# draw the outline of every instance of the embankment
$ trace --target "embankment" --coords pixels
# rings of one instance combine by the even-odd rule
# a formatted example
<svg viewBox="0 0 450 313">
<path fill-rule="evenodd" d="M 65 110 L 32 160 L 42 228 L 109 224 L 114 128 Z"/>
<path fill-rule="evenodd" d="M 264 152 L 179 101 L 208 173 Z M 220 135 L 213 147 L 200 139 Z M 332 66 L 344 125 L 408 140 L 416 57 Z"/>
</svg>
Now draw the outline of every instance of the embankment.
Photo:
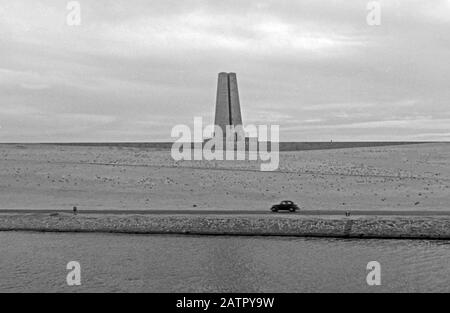
<svg viewBox="0 0 450 313">
<path fill-rule="evenodd" d="M 213 235 L 270 236 L 325 237 L 349 238 L 450 239 L 450 217 L 416 216 L 354 216 L 350 217 L 332 216 L 308 216 L 283 214 L 265 215 L 241 215 L 237 216 L 213 215 L 175 215 L 118 215 L 108 214 L 86 215 L 81 214 L 75 215 L 64 213 L 55 213 L 51 214 L 0 214 L 0 231 L 29 231 L 52 232 L 89 232 L 147 234 L 178 234 Z"/>
</svg>

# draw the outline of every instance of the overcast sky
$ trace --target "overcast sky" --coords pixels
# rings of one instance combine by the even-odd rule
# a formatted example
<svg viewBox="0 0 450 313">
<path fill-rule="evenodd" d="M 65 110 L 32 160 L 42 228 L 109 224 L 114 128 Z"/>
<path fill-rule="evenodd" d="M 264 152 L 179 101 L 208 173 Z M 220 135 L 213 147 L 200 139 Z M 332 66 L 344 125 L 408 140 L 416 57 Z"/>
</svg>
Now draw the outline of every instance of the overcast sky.
<svg viewBox="0 0 450 313">
<path fill-rule="evenodd" d="M 0 0 L 0 142 L 93 141 L 169 141 L 172 127 L 177 124 L 192 124 L 194 116 L 202 116 L 207 124 L 213 121 L 217 74 L 222 71 L 237 72 L 244 124 L 280 124 L 282 141 L 363 140 L 450 140 L 450 0 L 423 0 L 381 1 L 381 26 L 369 26 L 366 22 L 368 1 L 356 0 L 267 1 L 229 0 L 224 1 L 164 0 L 81 0 L 81 26 L 68 26 L 66 22 L 68 12 L 65 0 Z"/>
</svg>

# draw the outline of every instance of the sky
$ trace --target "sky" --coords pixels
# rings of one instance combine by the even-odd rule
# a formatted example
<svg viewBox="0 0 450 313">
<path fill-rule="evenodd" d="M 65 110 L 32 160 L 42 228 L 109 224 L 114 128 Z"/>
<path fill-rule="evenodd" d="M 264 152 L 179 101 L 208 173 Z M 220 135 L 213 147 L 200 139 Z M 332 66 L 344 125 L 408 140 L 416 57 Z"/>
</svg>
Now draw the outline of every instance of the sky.
<svg viewBox="0 0 450 313">
<path fill-rule="evenodd" d="M 172 128 L 180 123 L 192 126 L 194 117 L 202 117 L 205 125 L 213 122 L 218 72 L 237 72 L 244 125 L 280 125 L 280 140 L 285 141 L 340 141 L 381 140 L 450 141 L 450 0 L 401 0 L 377 1 L 380 7 L 379 16 L 370 2 L 361 0 L 229 0 L 225 1 L 211 0 L 80 0 L 80 25 L 69 25 L 74 12 L 65 0 L 0 0 L 0 142 L 57 142 L 170 141 Z M 374 15 L 378 25 L 371 25 Z"/>
</svg>

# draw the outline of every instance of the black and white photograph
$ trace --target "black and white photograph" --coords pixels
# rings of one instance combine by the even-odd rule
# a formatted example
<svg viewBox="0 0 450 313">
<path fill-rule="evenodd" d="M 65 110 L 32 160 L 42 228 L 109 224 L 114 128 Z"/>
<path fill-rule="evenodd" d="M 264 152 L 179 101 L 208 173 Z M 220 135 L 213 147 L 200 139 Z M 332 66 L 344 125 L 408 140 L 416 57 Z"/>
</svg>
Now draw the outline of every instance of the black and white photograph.
<svg viewBox="0 0 450 313">
<path fill-rule="evenodd" d="M 450 0 L 0 0 L 0 293 L 146 293 L 167 309 L 188 312 L 270 312 L 285 306 L 289 298 L 308 293 L 449 293 L 450 285 Z"/>
</svg>

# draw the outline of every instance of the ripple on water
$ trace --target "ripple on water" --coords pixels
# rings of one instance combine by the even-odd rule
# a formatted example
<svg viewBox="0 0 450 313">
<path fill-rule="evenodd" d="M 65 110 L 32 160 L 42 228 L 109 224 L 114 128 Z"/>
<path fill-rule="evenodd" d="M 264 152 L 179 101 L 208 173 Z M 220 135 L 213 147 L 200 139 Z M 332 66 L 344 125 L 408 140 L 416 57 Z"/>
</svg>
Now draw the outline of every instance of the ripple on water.
<svg viewBox="0 0 450 313">
<path fill-rule="evenodd" d="M 35 291 L 40 292 L 60 291 L 151 292 L 353 292 L 392 291 L 396 292 L 413 291 L 432 292 L 450 292 L 450 241 L 402 240 L 355 240 L 277 237 L 214 237 L 96 234 L 2 232 L 0 236 L 0 291 L 7 292 Z M 71 260 L 80 261 L 82 269 L 82 287 L 66 287 L 66 264 Z M 379 261 L 382 268 L 382 287 L 369 287 L 366 283 L 366 266 L 369 261 Z"/>
</svg>

